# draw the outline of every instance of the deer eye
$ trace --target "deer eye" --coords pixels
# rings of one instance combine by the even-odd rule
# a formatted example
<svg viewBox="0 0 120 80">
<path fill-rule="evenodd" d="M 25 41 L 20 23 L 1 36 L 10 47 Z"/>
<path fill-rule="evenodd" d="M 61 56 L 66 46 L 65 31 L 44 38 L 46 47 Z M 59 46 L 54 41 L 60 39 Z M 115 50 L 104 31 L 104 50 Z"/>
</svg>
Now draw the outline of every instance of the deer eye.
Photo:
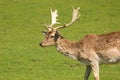
<svg viewBox="0 0 120 80">
<path fill-rule="evenodd" d="M 54 38 L 54 36 L 50 36 L 50 38 Z"/>
</svg>

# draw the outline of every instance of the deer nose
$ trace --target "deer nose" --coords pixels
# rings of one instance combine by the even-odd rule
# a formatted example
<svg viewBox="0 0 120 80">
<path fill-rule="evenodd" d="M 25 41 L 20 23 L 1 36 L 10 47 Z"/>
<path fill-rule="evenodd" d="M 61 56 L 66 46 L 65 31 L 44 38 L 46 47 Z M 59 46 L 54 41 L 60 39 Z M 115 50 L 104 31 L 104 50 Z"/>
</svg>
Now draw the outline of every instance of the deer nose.
<svg viewBox="0 0 120 80">
<path fill-rule="evenodd" d="M 39 45 L 42 47 L 44 47 L 42 45 L 42 41 Z"/>
</svg>

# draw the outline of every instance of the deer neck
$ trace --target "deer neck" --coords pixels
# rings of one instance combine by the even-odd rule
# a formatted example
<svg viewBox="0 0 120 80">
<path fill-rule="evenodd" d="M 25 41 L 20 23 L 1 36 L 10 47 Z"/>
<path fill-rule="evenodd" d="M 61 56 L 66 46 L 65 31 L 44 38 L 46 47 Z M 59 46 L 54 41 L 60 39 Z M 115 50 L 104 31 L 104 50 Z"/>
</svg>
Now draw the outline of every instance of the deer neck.
<svg viewBox="0 0 120 80">
<path fill-rule="evenodd" d="M 74 59 L 77 59 L 78 53 L 77 55 L 78 51 L 78 47 L 77 49 L 76 44 L 77 42 L 70 41 L 64 38 L 61 38 L 57 40 L 57 45 L 56 43 L 57 50 L 66 56 L 70 57 Z"/>
</svg>

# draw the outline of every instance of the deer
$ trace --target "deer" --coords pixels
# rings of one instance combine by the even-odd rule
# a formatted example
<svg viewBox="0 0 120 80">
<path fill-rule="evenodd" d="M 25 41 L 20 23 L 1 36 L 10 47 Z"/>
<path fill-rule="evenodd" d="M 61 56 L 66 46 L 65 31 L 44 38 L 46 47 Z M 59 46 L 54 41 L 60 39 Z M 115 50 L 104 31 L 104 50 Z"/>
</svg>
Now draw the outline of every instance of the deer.
<svg viewBox="0 0 120 80">
<path fill-rule="evenodd" d="M 41 32 L 45 35 L 45 39 L 44 39 L 38 44 L 42 47 L 53 46 L 55 46 L 56 50 L 66 56 L 76 60 L 84 64 L 85 64 L 86 68 L 84 76 L 84 80 L 88 80 L 91 72 L 92 71 L 94 76 L 94 80 L 100 80 L 99 75 L 99 66 L 102 64 L 115 64 L 120 62 L 120 31 L 114 32 L 105 33 L 101 34 L 89 34 L 85 36 L 81 39 L 77 41 L 72 41 L 65 38 L 60 34 L 59 29 L 62 29 L 70 26 L 75 22 L 77 21 L 80 16 L 79 9 L 80 11 L 80 7 L 74 8 L 73 6 L 72 9 L 72 18 L 70 22 L 66 24 L 62 24 L 60 27 L 60 23 L 57 20 L 58 15 L 58 11 L 57 9 L 53 10 L 51 8 L 51 24 L 48 25 L 44 24 L 44 26 L 47 30 Z M 53 25 L 57 25 L 56 27 Z"/>
</svg>

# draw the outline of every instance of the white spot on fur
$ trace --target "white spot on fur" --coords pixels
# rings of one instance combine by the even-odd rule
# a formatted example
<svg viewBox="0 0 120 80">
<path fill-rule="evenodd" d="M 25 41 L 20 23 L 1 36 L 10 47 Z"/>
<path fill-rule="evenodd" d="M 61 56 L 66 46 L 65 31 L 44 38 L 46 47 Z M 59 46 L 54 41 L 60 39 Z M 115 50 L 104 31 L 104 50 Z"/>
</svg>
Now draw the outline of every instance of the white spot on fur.
<svg viewBox="0 0 120 80">
<path fill-rule="evenodd" d="M 113 63 L 117 61 L 118 60 L 113 58 L 108 61 L 111 63 Z"/>
</svg>

